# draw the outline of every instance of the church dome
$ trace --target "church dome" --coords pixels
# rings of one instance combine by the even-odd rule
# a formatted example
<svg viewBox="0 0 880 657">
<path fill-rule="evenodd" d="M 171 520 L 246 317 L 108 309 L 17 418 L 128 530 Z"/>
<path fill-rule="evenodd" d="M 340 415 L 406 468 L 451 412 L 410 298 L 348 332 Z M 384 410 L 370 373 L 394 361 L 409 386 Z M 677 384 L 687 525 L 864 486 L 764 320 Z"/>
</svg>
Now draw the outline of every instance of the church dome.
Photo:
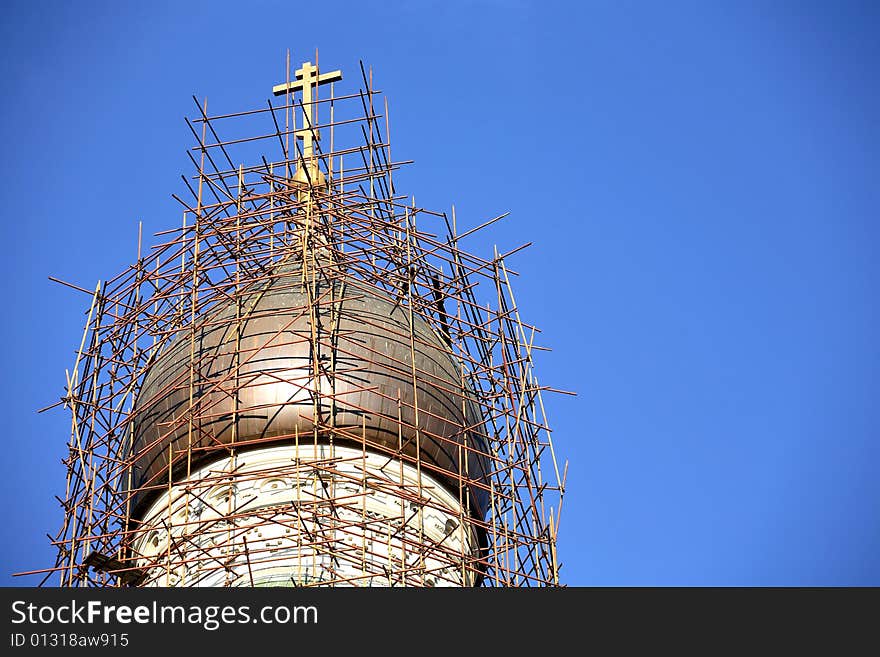
<svg viewBox="0 0 880 657">
<path fill-rule="evenodd" d="M 138 490 L 132 506 L 135 516 L 151 496 L 146 491 L 167 488 L 169 445 L 175 454 L 172 477 L 185 475 L 186 459 L 179 458 L 190 443 L 190 466 L 224 456 L 233 442 L 238 450 L 284 443 L 336 442 L 350 446 L 363 443 L 372 452 L 420 459 L 421 466 L 457 496 L 461 479 L 488 481 L 488 459 L 482 418 L 470 384 L 439 333 L 414 310 L 411 343 L 409 309 L 363 281 L 326 263 L 311 273 L 316 303 L 311 304 L 300 261 L 291 258 L 234 301 L 207 311 L 194 332 L 184 329 L 166 345 L 144 376 L 133 412 L 135 463 L 131 488 Z M 461 492 L 473 515 L 482 518 L 488 504 L 488 491 L 472 488 Z M 191 423 L 188 414 L 191 385 L 195 411 Z M 413 353 L 417 384 L 413 384 Z"/>
</svg>

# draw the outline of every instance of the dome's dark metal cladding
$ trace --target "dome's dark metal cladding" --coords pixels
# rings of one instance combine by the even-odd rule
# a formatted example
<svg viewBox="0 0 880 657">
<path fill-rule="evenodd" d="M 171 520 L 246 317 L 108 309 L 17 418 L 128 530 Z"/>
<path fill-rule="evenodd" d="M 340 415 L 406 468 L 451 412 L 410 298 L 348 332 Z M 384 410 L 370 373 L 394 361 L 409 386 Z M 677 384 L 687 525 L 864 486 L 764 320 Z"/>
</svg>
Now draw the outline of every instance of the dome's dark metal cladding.
<svg viewBox="0 0 880 657">
<path fill-rule="evenodd" d="M 312 354 L 312 321 L 300 262 L 291 258 L 255 291 L 242 293 L 240 305 L 234 302 L 208 313 L 193 337 L 184 329 L 160 354 L 143 379 L 133 412 L 135 460 L 132 481 L 133 489 L 154 489 L 153 495 L 137 490 L 131 508 L 135 518 L 167 483 L 169 444 L 176 455 L 186 451 L 190 433 L 187 411 L 190 399 L 190 351 L 196 364 L 192 385 L 197 414 L 192 426 L 191 468 L 226 451 L 234 439 L 239 449 L 277 444 L 273 438 L 291 445 L 296 434 L 303 445 L 312 441 L 315 391 L 323 425 L 332 423 L 336 430 L 320 429 L 317 440 L 357 446 L 361 444 L 391 456 L 399 450 L 408 457 L 420 456 L 424 470 L 439 478 L 457 498 L 462 474 L 487 484 L 489 467 L 480 411 L 457 363 L 439 335 L 418 313 L 413 312 L 413 337 L 417 375 L 419 430 L 417 438 L 408 308 L 325 261 L 315 274 L 315 329 L 318 333 L 319 353 Z M 471 514 L 482 519 L 488 504 L 488 491 L 470 486 Z M 171 475 L 176 479 L 185 474 L 186 462 L 175 458 Z M 321 373 L 315 386 L 314 357 L 318 358 Z M 233 416 L 238 415 L 237 432 L 233 431 Z M 235 376 L 236 350 L 240 366 Z M 238 388 L 238 409 L 233 392 Z"/>
</svg>

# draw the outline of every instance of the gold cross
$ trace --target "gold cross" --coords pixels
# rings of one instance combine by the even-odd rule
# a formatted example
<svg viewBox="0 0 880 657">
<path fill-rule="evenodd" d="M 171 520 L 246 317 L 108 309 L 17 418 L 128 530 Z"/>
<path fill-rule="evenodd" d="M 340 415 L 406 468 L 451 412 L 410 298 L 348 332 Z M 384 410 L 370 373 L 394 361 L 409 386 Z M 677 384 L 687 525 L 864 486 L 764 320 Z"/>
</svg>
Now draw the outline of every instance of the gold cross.
<svg viewBox="0 0 880 657">
<path fill-rule="evenodd" d="M 312 102 L 312 87 L 337 81 L 342 80 L 342 72 L 339 70 L 321 75 L 317 66 L 313 66 L 310 62 L 305 62 L 300 69 L 295 71 L 296 80 L 291 82 L 274 86 L 272 90 L 275 97 L 299 90 L 302 90 L 303 129 L 295 132 L 296 137 L 303 140 L 303 159 L 307 161 L 313 157 L 313 139 L 320 139 L 319 133 L 314 128 L 314 115 Z"/>
</svg>

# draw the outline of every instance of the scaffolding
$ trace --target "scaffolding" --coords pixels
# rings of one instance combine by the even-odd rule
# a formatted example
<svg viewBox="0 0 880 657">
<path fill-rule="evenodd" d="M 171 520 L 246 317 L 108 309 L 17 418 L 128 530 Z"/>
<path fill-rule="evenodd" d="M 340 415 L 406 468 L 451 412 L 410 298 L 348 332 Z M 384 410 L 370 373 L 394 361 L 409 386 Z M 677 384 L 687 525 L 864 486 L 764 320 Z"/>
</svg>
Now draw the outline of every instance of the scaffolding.
<svg viewBox="0 0 880 657">
<path fill-rule="evenodd" d="M 504 218 L 504 214 L 460 233 L 456 215 L 422 209 L 394 188 L 394 173 L 411 162 L 392 160 L 388 103 L 361 62 L 358 83 L 337 96 L 341 72 L 322 74 L 308 62 L 292 74 L 288 52 L 285 83 L 273 89 L 275 100 L 253 110 L 213 115 L 195 96 L 196 115 L 186 120 L 195 141 L 187 153 L 195 171 L 182 177 L 188 196 L 171 195 L 183 206 L 180 226 L 155 234 L 159 243 L 145 250 L 139 226 L 135 264 L 91 290 L 64 283 L 91 296 L 84 331 L 60 404 L 72 412 L 62 526 L 52 541 L 58 552 L 54 566 L 29 572 L 61 586 L 235 585 L 406 585 L 559 586 L 556 546 L 567 467 L 557 464 L 541 394 L 553 390 L 538 383 L 533 366 L 537 328 L 521 320 L 505 259 L 527 246 L 483 258 L 461 248 L 462 240 Z M 395 322 L 376 324 L 400 349 L 377 346 L 364 353 L 357 322 L 371 333 L 363 314 L 348 322 L 342 306 L 373 298 Z M 253 366 L 279 345 L 282 333 L 305 355 L 302 365 L 273 373 Z M 401 382 L 395 391 L 343 370 L 352 358 L 379 362 Z M 279 331 L 260 342 L 248 333 L 267 295 L 288 304 L 272 314 Z M 252 391 L 271 384 L 291 387 L 300 393 L 260 406 Z M 422 393 L 433 386 L 464 409 L 445 417 Z M 282 415 L 296 405 L 295 431 L 266 432 L 267 415 Z M 368 438 L 367 418 L 377 413 L 369 397 L 382 404 L 384 439 Z M 422 356 L 441 351 L 453 367 L 440 372 Z M 205 336 L 222 328 L 224 348 L 204 349 Z M 178 360 L 160 376 L 152 373 L 171 353 Z M 283 463 L 266 455 L 281 445 L 287 450 Z M 429 441 L 444 458 L 426 459 Z M 171 411 L 162 410 L 173 392 L 179 402 Z M 256 420 L 263 430 L 244 429 Z"/>
</svg>

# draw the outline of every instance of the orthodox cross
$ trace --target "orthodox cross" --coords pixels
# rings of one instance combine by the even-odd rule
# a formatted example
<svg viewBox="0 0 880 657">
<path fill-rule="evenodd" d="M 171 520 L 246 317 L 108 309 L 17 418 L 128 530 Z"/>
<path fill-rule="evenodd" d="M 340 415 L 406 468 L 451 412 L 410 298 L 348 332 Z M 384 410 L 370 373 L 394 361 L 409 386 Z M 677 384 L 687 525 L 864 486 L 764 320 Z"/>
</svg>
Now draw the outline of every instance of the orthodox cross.
<svg viewBox="0 0 880 657">
<path fill-rule="evenodd" d="M 289 92 L 302 91 L 303 129 L 295 132 L 295 136 L 303 141 L 302 153 L 304 161 L 309 161 L 313 156 L 314 152 L 313 145 L 313 139 L 319 139 L 318 131 L 314 129 L 314 120 L 312 88 L 321 85 L 341 80 L 343 73 L 339 70 L 324 74 L 320 74 L 317 66 L 313 66 L 311 62 L 305 62 L 300 69 L 295 71 L 295 81 L 274 86 L 272 90 L 275 96 L 283 95 Z"/>
</svg>

